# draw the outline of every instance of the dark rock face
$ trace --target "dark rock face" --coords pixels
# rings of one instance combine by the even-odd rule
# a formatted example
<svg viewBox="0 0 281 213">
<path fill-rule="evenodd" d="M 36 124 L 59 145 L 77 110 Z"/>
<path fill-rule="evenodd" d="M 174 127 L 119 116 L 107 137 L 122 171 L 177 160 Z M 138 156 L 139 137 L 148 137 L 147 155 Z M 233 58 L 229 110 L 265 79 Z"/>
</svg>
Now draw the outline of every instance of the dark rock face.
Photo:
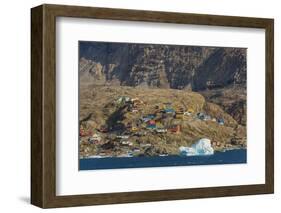
<svg viewBox="0 0 281 213">
<path fill-rule="evenodd" d="M 80 42 L 80 76 L 86 75 L 88 80 L 89 77 L 101 84 L 108 82 L 115 83 L 126 86 L 142 86 L 179 89 L 188 88 L 195 90 L 203 90 L 207 88 L 226 86 L 232 84 L 246 84 L 246 49 L 236 48 L 200 47 L 184 46 L 171 45 L 131 44 L 92 42 Z"/>
<path fill-rule="evenodd" d="M 246 87 L 241 85 L 233 85 L 233 86 L 215 89 L 210 89 L 202 91 L 199 92 L 205 97 L 207 101 L 220 105 L 224 111 L 228 113 L 230 115 L 240 124 L 245 126 L 246 125 L 247 111 L 247 100 Z"/>
<path fill-rule="evenodd" d="M 223 87 L 234 84 L 241 84 L 246 85 L 246 49 L 228 48 L 217 48 L 198 68 L 195 74 L 194 79 L 194 90 L 201 90 L 213 88 L 218 88 Z"/>
<path fill-rule="evenodd" d="M 246 125 L 246 100 L 239 100 L 235 102 L 228 108 L 226 108 L 226 112 L 228 112 L 239 124 Z"/>
</svg>

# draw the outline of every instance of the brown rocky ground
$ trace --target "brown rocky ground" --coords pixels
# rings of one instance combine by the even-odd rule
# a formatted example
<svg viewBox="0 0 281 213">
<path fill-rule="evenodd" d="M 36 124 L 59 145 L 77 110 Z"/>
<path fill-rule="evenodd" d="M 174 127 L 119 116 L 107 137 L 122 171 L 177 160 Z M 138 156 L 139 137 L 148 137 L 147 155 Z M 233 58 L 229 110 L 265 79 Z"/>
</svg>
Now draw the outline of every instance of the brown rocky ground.
<svg viewBox="0 0 281 213">
<path fill-rule="evenodd" d="M 136 156 L 151 156 L 165 154 L 179 154 L 178 150 L 180 146 L 189 146 L 201 138 L 209 138 L 215 150 L 220 150 L 228 148 L 246 147 L 246 127 L 240 124 L 220 106 L 213 102 L 209 102 L 199 93 L 184 90 L 129 87 L 111 86 L 96 86 L 88 84 L 82 84 L 80 87 L 80 129 L 83 129 L 85 133 L 80 136 L 80 157 L 97 156 L 121 156 L 129 154 Z M 164 129 L 168 129 L 167 132 L 158 133 L 154 130 L 147 129 L 147 124 L 140 119 L 150 114 L 154 114 L 157 121 L 158 128 Z M 167 103 L 176 111 L 191 112 L 190 115 L 185 115 L 178 118 L 161 112 Z M 118 102 L 119 97 L 127 97 L 131 99 L 138 99 L 141 103 L 136 107 L 132 108 L 130 104 L 123 102 Z M 210 117 L 204 120 L 199 119 L 196 114 L 202 112 Z M 94 133 L 100 137 L 99 141 L 88 142 Z M 179 125 L 181 130 L 176 133 L 169 130 L 169 128 Z M 217 121 L 211 120 L 221 118 L 224 120 L 224 125 L 220 125 Z M 118 138 L 122 135 L 127 138 Z"/>
</svg>

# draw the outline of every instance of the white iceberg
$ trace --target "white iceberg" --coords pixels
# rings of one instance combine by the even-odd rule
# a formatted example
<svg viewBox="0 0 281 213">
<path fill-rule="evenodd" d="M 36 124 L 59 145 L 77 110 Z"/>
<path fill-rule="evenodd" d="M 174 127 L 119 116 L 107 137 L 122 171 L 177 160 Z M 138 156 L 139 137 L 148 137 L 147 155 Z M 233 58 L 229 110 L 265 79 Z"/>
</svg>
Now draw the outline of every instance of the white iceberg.
<svg viewBox="0 0 281 213">
<path fill-rule="evenodd" d="M 180 155 L 187 156 L 194 156 L 209 155 L 213 155 L 214 153 L 214 149 L 212 148 L 210 139 L 204 138 L 203 138 L 199 140 L 194 144 L 190 147 L 185 147 L 181 146 L 179 149 Z"/>
</svg>

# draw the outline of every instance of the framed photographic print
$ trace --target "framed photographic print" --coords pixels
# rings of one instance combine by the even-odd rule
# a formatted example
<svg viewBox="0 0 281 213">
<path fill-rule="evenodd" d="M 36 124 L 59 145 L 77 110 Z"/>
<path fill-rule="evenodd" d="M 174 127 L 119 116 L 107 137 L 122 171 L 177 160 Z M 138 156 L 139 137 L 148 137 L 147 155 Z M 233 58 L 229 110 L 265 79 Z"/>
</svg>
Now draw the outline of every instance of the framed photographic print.
<svg viewBox="0 0 281 213">
<path fill-rule="evenodd" d="M 42 5 L 31 9 L 31 47 L 32 119 L 31 164 L 31 203 L 42 208 L 170 200 L 273 193 L 274 187 L 274 19 L 192 14 L 56 5 Z"/>
</svg>

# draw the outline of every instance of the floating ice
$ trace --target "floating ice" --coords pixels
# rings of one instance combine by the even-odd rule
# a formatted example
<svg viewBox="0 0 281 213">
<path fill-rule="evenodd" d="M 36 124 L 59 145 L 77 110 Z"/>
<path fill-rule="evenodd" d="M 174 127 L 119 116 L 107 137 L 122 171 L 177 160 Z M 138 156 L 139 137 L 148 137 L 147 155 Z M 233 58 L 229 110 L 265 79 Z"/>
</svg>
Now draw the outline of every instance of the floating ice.
<svg viewBox="0 0 281 213">
<path fill-rule="evenodd" d="M 180 154 L 180 155 L 187 156 L 205 155 L 210 155 L 214 154 L 214 150 L 211 145 L 211 141 L 210 140 L 206 138 L 203 138 L 199 140 L 194 144 L 190 147 L 183 147 L 183 146 L 179 148 Z"/>
</svg>

